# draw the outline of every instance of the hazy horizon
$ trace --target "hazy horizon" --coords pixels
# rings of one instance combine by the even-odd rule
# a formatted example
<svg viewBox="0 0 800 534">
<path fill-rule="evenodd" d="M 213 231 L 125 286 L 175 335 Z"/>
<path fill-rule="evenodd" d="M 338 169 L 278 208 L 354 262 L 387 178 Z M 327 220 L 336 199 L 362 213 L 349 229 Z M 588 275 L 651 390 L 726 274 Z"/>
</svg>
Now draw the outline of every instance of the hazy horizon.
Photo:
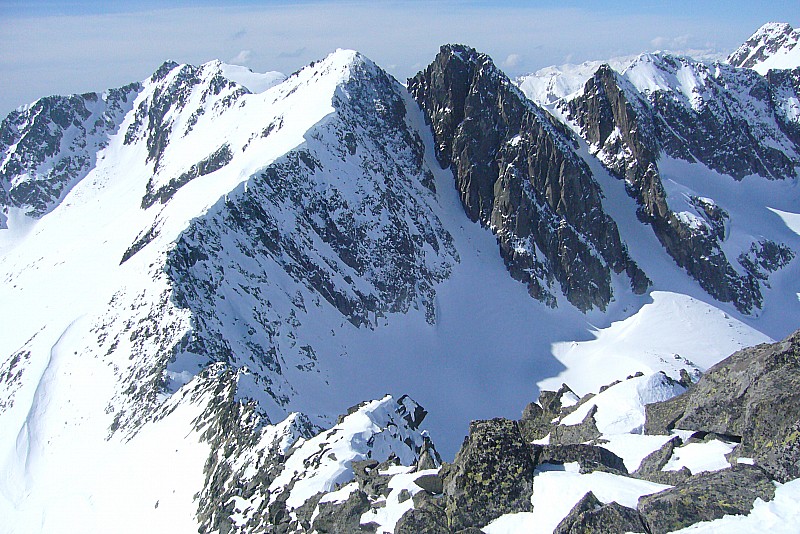
<svg viewBox="0 0 800 534">
<path fill-rule="evenodd" d="M 339 48 L 357 49 L 403 82 L 432 60 L 441 44 L 455 42 L 467 44 L 489 55 L 512 77 L 548 66 L 602 59 L 657 50 L 728 54 L 765 22 L 782 21 L 797 25 L 796 2 L 773 2 L 768 8 L 744 2 L 642 2 L 629 5 L 620 1 L 570 2 L 541 1 L 533 8 L 528 2 L 452 1 L 432 3 L 413 0 L 368 2 L 265 2 L 241 1 L 232 7 L 213 0 L 171 2 L 169 8 L 150 0 L 137 0 L 120 6 L 86 0 L 68 3 L 0 1 L 0 117 L 43 96 L 98 91 L 147 78 L 166 60 L 198 64 L 215 59 L 246 66 L 257 72 L 274 70 L 289 73 Z"/>
</svg>

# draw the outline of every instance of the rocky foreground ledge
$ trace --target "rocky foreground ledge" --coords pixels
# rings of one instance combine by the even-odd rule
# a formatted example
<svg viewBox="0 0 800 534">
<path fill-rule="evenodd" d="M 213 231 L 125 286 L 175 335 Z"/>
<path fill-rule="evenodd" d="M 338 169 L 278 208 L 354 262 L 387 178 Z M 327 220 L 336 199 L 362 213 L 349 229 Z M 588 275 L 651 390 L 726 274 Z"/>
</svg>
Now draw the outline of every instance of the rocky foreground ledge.
<svg viewBox="0 0 800 534">
<path fill-rule="evenodd" d="M 456 459 L 439 467 L 429 458 L 403 472 L 405 482 L 414 481 L 404 493 L 407 508 L 393 524 L 365 521 L 398 485 L 375 463 L 371 477 L 359 466 L 348 498 L 332 504 L 309 525 L 318 532 L 393 532 L 399 534 L 470 532 L 494 532 L 516 525 L 559 533 L 598 532 L 668 533 L 697 523 L 751 512 L 757 499 L 772 501 L 777 487 L 800 476 L 800 331 L 783 341 L 739 351 L 707 371 L 695 384 L 686 372 L 678 382 L 661 374 L 633 376 L 580 399 L 565 385 L 558 392 L 542 392 L 538 401 L 527 406 L 520 420 L 496 419 L 473 422 Z M 544 481 L 559 477 L 572 476 L 576 485 L 604 480 L 596 492 L 586 491 L 566 515 L 536 523 L 550 512 L 536 508 L 546 501 L 558 502 L 558 496 L 539 494 L 549 490 Z M 630 487 L 641 493 L 637 501 L 624 504 L 608 499 L 608 486 Z M 646 442 L 635 455 L 630 453 L 635 444 Z M 667 400 L 645 403 L 656 396 Z"/>
</svg>

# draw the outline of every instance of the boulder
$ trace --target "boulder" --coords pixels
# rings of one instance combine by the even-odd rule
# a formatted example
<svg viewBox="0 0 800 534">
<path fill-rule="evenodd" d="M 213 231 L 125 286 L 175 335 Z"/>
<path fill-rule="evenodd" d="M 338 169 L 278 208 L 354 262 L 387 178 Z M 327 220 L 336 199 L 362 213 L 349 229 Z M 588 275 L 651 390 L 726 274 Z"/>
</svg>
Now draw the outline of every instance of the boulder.
<svg viewBox="0 0 800 534">
<path fill-rule="evenodd" d="M 529 445 L 523 439 L 516 421 L 498 418 L 485 421 L 472 421 L 470 431 L 456 457 L 453 464 L 443 466 L 441 473 L 444 482 L 445 510 L 450 528 L 455 531 L 472 526 L 482 527 L 503 514 L 515 512 L 530 511 L 533 486 L 533 475 L 534 465 Z"/>
<path fill-rule="evenodd" d="M 601 507 L 603 503 L 597 499 L 593 492 L 589 491 L 575 504 L 567 516 L 561 521 L 553 532 L 553 534 L 565 534 L 570 532 L 573 524 L 574 524 L 578 517 L 587 512 L 592 511 Z"/>
<path fill-rule="evenodd" d="M 432 494 L 441 494 L 443 490 L 443 483 L 441 477 L 436 474 L 430 474 L 428 475 L 423 475 L 413 481 L 415 484 L 424 490 Z"/>
<path fill-rule="evenodd" d="M 736 455 L 751 457 L 775 479 L 784 483 L 800 476 L 800 330 L 779 343 L 761 345 L 739 351 L 709 369 L 687 393 L 664 402 L 646 405 L 646 433 L 663 433 L 675 428 L 719 434 L 735 440 L 742 440 Z"/>
<path fill-rule="evenodd" d="M 550 443 L 553 444 L 567 445 L 584 443 L 599 438 L 601 435 L 596 425 L 595 415 L 598 407 L 594 404 L 580 424 L 572 425 L 557 425 L 552 429 Z"/>
<path fill-rule="evenodd" d="M 688 468 L 684 467 L 676 471 L 661 471 L 671 457 L 675 448 L 682 445 L 681 437 L 675 436 L 658 449 L 647 456 L 642 460 L 639 467 L 632 474 L 633 477 L 661 484 L 675 485 L 691 476 L 691 472 Z"/>
<path fill-rule="evenodd" d="M 615 502 L 604 504 L 597 499 L 592 492 L 588 492 L 573 508 L 570 512 L 559 524 L 552 534 L 573 534 L 598 533 L 646 532 L 638 511 L 621 505 Z"/>
<path fill-rule="evenodd" d="M 532 445 L 532 449 L 535 465 L 550 464 L 560 465 L 566 463 L 577 462 L 580 466 L 580 473 L 599 471 L 628 475 L 628 471 L 620 457 L 603 447 L 585 444 L 571 444 L 569 445 Z"/>
<path fill-rule="evenodd" d="M 447 517 L 442 502 L 442 497 L 435 497 L 425 492 L 419 492 L 413 496 L 414 508 L 403 514 L 396 524 L 394 534 L 450 534 L 451 530 L 448 528 Z"/>
<path fill-rule="evenodd" d="M 757 497 L 767 502 L 774 497 L 775 487 L 764 471 L 755 466 L 745 465 L 739 465 L 721 471 L 700 473 L 680 483 L 673 488 L 641 497 L 638 503 L 638 510 L 650 534 L 661 534 L 684 528 L 701 521 L 710 521 L 728 515 L 739 515 L 749 513 Z"/>
<path fill-rule="evenodd" d="M 319 512 L 313 522 L 313 530 L 321 534 L 327 533 L 336 534 L 360 534 L 364 531 L 360 527 L 361 516 L 371 508 L 366 493 L 360 490 L 356 490 L 342 503 L 325 502 L 319 504 Z"/>
</svg>

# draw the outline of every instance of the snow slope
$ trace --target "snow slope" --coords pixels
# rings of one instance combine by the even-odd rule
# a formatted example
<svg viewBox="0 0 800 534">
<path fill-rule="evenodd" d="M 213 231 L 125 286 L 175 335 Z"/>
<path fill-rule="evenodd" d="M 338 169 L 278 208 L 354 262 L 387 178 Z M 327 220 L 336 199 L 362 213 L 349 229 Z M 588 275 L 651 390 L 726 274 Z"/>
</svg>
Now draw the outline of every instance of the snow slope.
<svg viewBox="0 0 800 534">
<path fill-rule="evenodd" d="M 623 72 L 638 56 L 625 56 L 607 60 L 589 61 L 577 65 L 573 64 L 566 64 L 558 66 L 550 66 L 539 70 L 534 73 L 521 76 L 515 80 L 516 85 L 521 89 L 527 98 L 542 106 L 552 105 L 562 98 L 568 98 L 582 90 L 585 83 L 597 70 L 600 66 L 606 64 L 618 72 Z"/>
</svg>

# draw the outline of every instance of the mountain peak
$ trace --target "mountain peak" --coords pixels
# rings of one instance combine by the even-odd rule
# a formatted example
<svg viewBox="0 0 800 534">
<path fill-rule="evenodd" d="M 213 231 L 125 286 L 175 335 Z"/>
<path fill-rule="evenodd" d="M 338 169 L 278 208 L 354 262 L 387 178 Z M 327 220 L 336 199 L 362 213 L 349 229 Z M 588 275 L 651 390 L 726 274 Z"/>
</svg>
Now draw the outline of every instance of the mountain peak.
<svg viewBox="0 0 800 534">
<path fill-rule="evenodd" d="M 750 38 L 728 57 L 728 61 L 732 66 L 751 68 L 762 74 L 766 74 L 770 69 L 782 69 L 800 66 L 800 33 L 787 23 L 770 22 L 760 27 Z"/>
<path fill-rule="evenodd" d="M 794 33 L 794 29 L 790 24 L 783 22 L 768 22 L 761 26 L 751 37 L 752 38 L 770 39 L 774 40 L 790 36 Z"/>
</svg>

